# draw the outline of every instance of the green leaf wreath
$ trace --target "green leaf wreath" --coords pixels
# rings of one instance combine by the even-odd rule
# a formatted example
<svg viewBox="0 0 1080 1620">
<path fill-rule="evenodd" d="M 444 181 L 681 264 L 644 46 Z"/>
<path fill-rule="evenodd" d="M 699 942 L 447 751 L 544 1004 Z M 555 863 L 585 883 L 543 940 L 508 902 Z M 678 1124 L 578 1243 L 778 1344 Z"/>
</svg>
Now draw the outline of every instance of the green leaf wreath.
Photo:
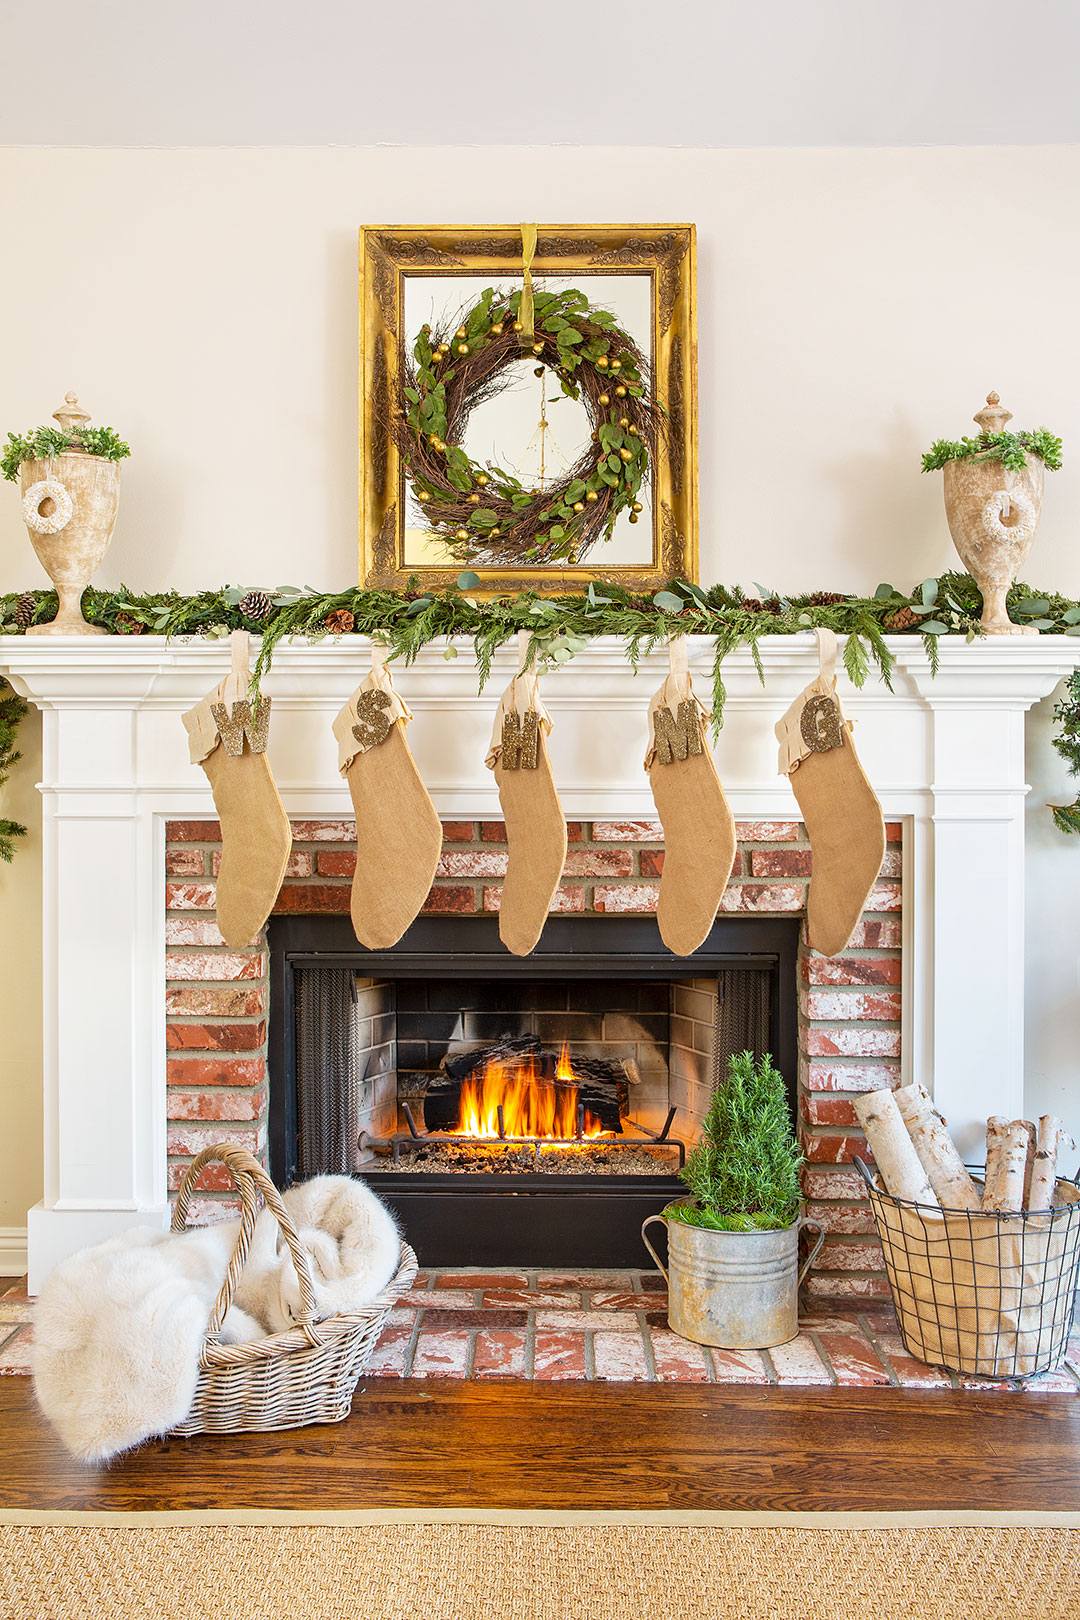
<svg viewBox="0 0 1080 1620">
<path fill-rule="evenodd" d="M 60 427 L 40 426 L 20 436 L 10 432 L 0 455 L 0 470 L 5 480 L 15 481 L 23 461 L 50 460 L 70 450 L 75 450 L 104 459 L 118 461 L 130 456 L 130 448 L 112 428 L 76 424 L 69 430 Z"/>
<path fill-rule="evenodd" d="M 537 292 L 534 296 L 535 329 L 531 340 L 522 334 L 520 289 L 508 294 L 489 287 L 473 307 L 437 326 L 423 325 L 403 369 L 399 407 L 390 427 L 414 494 L 431 531 L 457 561 L 488 566 L 581 561 L 598 542 L 609 538 L 619 514 L 628 510 L 633 523 L 642 509 L 638 496 L 660 433 L 663 413 L 653 398 L 645 355 L 607 310 L 593 307 L 581 291 Z M 518 477 L 497 465 L 474 463 L 460 446 L 471 411 L 506 387 L 508 368 L 524 357 L 531 359 L 537 374 L 551 373 L 565 395 L 583 403 L 592 429 L 590 445 L 564 477 L 542 489 L 526 488 Z"/>
<path fill-rule="evenodd" d="M 1062 441 L 1045 427 L 1029 431 L 984 433 L 956 441 L 938 439 L 922 457 L 922 471 L 939 470 L 952 461 L 999 462 L 1008 470 L 1021 471 L 1027 464 L 1027 455 L 1031 454 L 1042 460 L 1049 471 L 1061 470 L 1062 462 Z"/>
<path fill-rule="evenodd" d="M 764 680 L 757 643 L 763 636 L 797 634 L 822 625 L 844 639 L 843 664 L 852 683 L 861 688 L 874 667 L 889 688 L 894 660 L 885 636 L 901 634 L 919 637 L 935 671 L 942 637 L 980 637 L 981 593 L 970 575 L 950 572 L 921 582 L 909 593 L 883 583 L 871 598 L 823 591 L 785 596 L 757 584 L 753 596 L 737 586 L 703 586 L 676 579 L 651 596 L 636 595 L 613 583 L 590 583 L 585 592 L 556 597 L 527 592 L 480 601 L 467 594 L 480 584 L 476 575 L 466 570 L 451 589 L 425 593 L 416 580 L 404 593 L 351 588 L 331 594 L 285 585 L 271 593 L 232 586 L 187 596 L 174 592 L 135 594 L 126 587 L 109 592 L 88 588 L 81 602 L 86 619 L 114 634 L 226 637 L 232 629 L 247 629 L 262 638 L 252 678 L 256 691 L 279 641 L 290 636 L 313 638 L 353 632 L 385 641 L 390 657 L 410 665 L 425 645 L 441 642 L 447 660 L 459 656 L 456 637 L 472 640 L 483 690 L 497 649 L 525 629 L 530 635 L 530 655 L 551 668 L 567 662 L 596 636 L 623 638 L 631 667 L 675 632 L 710 637 L 713 643 L 712 696 L 715 730 L 722 726 L 725 695 L 723 660 L 739 646 L 748 647 Z M 1080 602 L 1018 583 L 1008 592 L 1011 617 L 1042 632 L 1080 638 Z M 0 595 L 0 635 L 16 635 L 57 615 L 57 595 L 51 590 Z M 1080 674 L 1075 674 L 1056 713 L 1062 729 L 1054 744 L 1080 776 Z M 14 760 L 14 731 L 25 705 L 0 685 L 0 784 Z M 1080 796 L 1074 805 L 1053 808 L 1060 830 L 1080 833 Z M 16 837 L 22 829 L 0 821 L 0 840 Z"/>
</svg>

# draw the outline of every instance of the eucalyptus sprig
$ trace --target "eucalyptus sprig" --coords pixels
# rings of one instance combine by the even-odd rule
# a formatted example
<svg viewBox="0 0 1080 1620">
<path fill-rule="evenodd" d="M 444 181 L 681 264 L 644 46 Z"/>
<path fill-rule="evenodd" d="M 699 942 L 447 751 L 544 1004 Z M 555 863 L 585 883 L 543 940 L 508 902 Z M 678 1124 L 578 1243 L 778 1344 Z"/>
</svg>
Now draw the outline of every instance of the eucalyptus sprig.
<svg viewBox="0 0 1080 1620">
<path fill-rule="evenodd" d="M 952 461 L 999 462 L 1008 470 L 1021 471 L 1026 466 L 1028 453 L 1041 458 L 1048 470 L 1059 470 L 1062 464 L 1062 440 L 1045 428 L 1041 427 L 1031 431 L 984 433 L 956 441 L 936 440 L 922 458 L 922 471 L 939 470 Z"/>
<path fill-rule="evenodd" d="M 62 428 L 43 425 L 22 435 L 9 433 L 0 458 L 0 470 L 7 481 L 16 481 L 21 464 L 33 460 L 49 460 L 74 450 L 116 462 L 131 455 L 130 448 L 111 427 L 73 426 L 69 432 Z"/>
</svg>

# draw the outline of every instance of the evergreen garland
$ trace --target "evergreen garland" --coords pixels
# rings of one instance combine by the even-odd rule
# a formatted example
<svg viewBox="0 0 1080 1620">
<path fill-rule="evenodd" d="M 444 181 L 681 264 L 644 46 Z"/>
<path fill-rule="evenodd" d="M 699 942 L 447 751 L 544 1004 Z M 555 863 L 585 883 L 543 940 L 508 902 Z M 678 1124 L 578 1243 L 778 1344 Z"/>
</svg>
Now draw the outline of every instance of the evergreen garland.
<svg viewBox="0 0 1080 1620">
<path fill-rule="evenodd" d="M 750 1051 L 731 1057 L 728 1075 L 712 1097 L 700 1139 L 680 1174 L 696 1202 L 672 1204 L 664 1212 L 666 1218 L 703 1228 L 726 1231 L 777 1230 L 787 1228 L 797 1219 L 801 1205 L 799 1173 L 804 1159 L 793 1133 L 783 1078 L 767 1053 L 758 1064 Z"/>
<path fill-rule="evenodd" d="M 5 680 L 0 679 L 0 789 L 5 784 L 15 763 L 22 757 L 15 744 L 18 725 L 26 711 L 26 705 L 12 690 Z M 0 817 L 0 860 L 11 862 L 14 852 L 14 840 L 25 835 L 26 827 L 9 819 Z"/>
<path fill-rule="evenodd" d="M 1080 776 L 1080 668 L 1073 672 L 1066 684 L 1066 695 L 1055 706 L 1054 714 L 1060 725 L 1060 734 L 1053 739 L 1055 748 L 1068 764 L 1070 776 Z M 1056 824 L 1064 833 L 1080 833 L 1080 793 L 1071 805 L 1050 807 Z"/>
<path fill-rule="evenodd" d="M 900 633 L 919 637 L 936 672 L 940 637 L 962 635 L 970 642 L 980 635 L 981 594 L 971 576 L 954 572 L 921 582 L 910 594 L 883 583 L 871 598 L 820 592 L 784 596 L 758 584 L 750 597 L 739 586 L 707 588 L 677 579 L 651 596 L 636 595 L 611 582 L 591 582 L 585 592 L 553 597 L 532 592 L 480 601 L 467 594 L 481 583 L 474 573 L 465 570 L 451 589 L 432 594 L 415 587 L 402 592 L 351 589 L 325 594 L 286 585 L 270 593 L 270 616 L 259 620 L 246 616 L 243 605 L 259 598 L 247 587 L 231 587 L 185 596 L 174 591 L 138 595 L 124 586 L 110 592 L 88 588 L 81 603 L 86 619 L 115 634 L 224 637 L 240 628 L 262 638 L 252 680 L 255 692 L 284 636 L 315 638 L 350 631 L 386 641 L 390 657 L 410 665 L 425 645 L 443 640 L 446 660 L 459 656 L 451 637 L 471 638 L 484 690 L 496 650 L 523 630 L 530 631 L 530 656 L 551 667 L 567 662 L 598 635 L 624 638 L 631 667 L 675 633 L 713 638 L 712 692 L 714 736 L 722 726 L 725 697 L 723 661 L 738 646 L 748 646 L 764 684 L 759 638 L 827 627 L 844 639 L 843 663 L 853 685 L 861 688 L 873 668 L 890 689 L 893 657 L 884 637 Z M 1014 585 L 1007 598 L 1011 617 L 1040 631 L 1080 637 L 1080 603 L 1056 593 L 1035 593 L 1027 585 Z M 0 594 L 0 635 L 13 635 L 55 618 L 58 604 L 54 591 Z M 1066 730 L 1055 744 L 1068 760 L 1080 756 L 1080 689 L 1071 685 L 1072 700 L 1055 711 Z M 14 761 L 5 755 L 24 705 L 12 696 L 0 734 L 0 774 Z M 1055 822 L 1064 832 L 1080 832 L 1080 808 L 1055 808 Z"/>
</svg>

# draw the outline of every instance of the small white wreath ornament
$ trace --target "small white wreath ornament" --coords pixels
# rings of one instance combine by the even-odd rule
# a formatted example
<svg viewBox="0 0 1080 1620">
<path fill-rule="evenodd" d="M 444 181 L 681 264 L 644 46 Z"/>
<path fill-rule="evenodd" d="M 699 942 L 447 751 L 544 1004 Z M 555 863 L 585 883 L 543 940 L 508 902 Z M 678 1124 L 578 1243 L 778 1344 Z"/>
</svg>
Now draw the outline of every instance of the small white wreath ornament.
<svg viewBox="0 0 1080 1620">
<path fill-rule="evenodd" d="M 1014 544 L 1024 543 L 1032 538 L 1036 530 L 1039 516 L 1034 503 L 1022 488 L 1015 488 L 1008 490 L 999 490 L 992 493 L 985 503 L 982 514 L 982 528 L 988 540 L 995 541 L 1005 541 Z M 1018 515 L 1016 521 L 1008 526 L 1004 521 L 1004 514 L 1013 507 Z"/>
<path fill-rule="evenodd" d="M 23 498 L 22 507 L 24 519 L 29 528 L 38 534 L 55 534 L 65 529 L 73 516 L 73 504 L 71 496 L 63 483 L 55 477 L 48 477 L 29 486 Z M 47 500 L 52 500 L 55 510 L 46 516 L 40 509 Z"/>
</svg>

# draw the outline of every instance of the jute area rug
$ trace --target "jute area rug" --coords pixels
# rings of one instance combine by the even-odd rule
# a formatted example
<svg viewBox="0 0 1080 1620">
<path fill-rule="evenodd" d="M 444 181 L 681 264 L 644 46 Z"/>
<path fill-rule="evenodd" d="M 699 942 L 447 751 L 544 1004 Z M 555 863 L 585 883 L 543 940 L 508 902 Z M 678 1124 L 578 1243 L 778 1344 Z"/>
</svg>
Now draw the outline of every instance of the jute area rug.
<svg viewBox="0 0 1080 1620">
<path fill-rule="evenodd" d="M 945 1515 L 737 1514 L 413 1514 L 353 1515 L 99 1514 L 5 1515 L 0 1530 L 0 1615 L 9 1620 L 218 1620 L 225 1615 L 252 1620 L 768 1620 L 774 1620 L 1028 1620 L 1069 1620 L 1080 1615 L 1080 1515 L 968 1515 L 949 1523 Z"/>
</svg>

